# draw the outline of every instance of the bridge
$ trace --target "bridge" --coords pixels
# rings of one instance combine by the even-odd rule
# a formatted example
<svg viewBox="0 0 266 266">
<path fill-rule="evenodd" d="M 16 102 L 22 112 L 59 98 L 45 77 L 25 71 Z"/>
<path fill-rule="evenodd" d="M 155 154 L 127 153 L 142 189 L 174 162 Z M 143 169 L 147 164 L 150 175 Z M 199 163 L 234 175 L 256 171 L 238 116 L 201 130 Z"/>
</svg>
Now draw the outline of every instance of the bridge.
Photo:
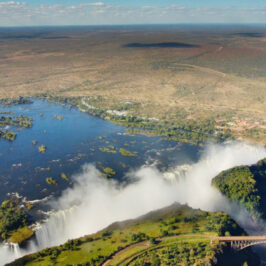
<svg viewBox="0 0 266 266">
<path fill-rule="evenodd" d="M 189 238 L 197 238 L 195 237 L 206 238 L 212 241 L 218 241 L 221 243 L 226 243 L 230 244 L 232 249 L 236 251 L 239 251 L 251 246 L 258 244 L 266 244 L 266 236 L 215 236 L 195 234 L 190 234 L 186 235 L 175 235 L 155 239 L 160 242 L 171 239 L 176 239 L 188 237 Z M 100 266 L 119 265 L 124 265 L 125 262 L 142 254 L 144 254 L 148 250 L 152 250 L 158 249 L 158 246 L 153 247 L 150 241 L 146 240 L 141 242 L 135 243 L 128 246 L 123 249 L 116 252 Z M 125 254 L 136 247 L 143 248 L 135 252 L 131 253 L 126 257 Z M 116 260 L 116 264 L 112 264 L 114 260 Z M 119 262 L 119 258 L 121 259 Z"/>
<path fill-rule="evenodd" d="M 222 243 L 230 243 L 232 249 L 239 251 L 251 246 L 259 244 L 266 244 L 266 236 L 226 236 L 222 237 L 217 237 L 213 239 L 215 239 Z"/>
</svg>

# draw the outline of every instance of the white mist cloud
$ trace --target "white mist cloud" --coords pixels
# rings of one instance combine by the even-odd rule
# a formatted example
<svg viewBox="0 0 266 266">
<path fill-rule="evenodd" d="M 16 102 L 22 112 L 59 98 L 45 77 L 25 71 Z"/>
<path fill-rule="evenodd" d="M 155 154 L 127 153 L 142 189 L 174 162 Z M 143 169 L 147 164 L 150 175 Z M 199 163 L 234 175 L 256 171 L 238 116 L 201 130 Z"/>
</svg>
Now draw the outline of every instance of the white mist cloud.
<svg viewBox="0 0 266 266">
<path fill-rule="evenodd" d="M 255 163 L 266 156 L 266 151 L 264 147 L 247 145 L 243 143 L 232 143 L 224 145 L 209 145 L 199 162 L 189 166 L 186 171 L 180 171 L 180 167 L 171 171 L 171 173 L 161 173 L 155 168 L 145 166 L 135 172 L 127 173 L 132 182 L 128 185 L 103 179 L 93 165 L 85 165 L 83 168 L 83 173 L 75 176 L 76 183 L 74 187 L 66 190 L 58 200 L 51 202 L 51 205 L 58 210 L 47 222 L 43 224 L 41 229 L 36 232 L 37 244 L 32 240 L 28 250 L 22 250 L 16 247 L 15 252 L 11 252 L 6 248 L 0 248 L 0 264 L 11 260 L 18 256 L 41 249 L 48 246 L 52 246 L 61 244 L 70 239 L 93 233 L 105 227 L 114 222 L 137 217 L 150 211 L 167 206 L 175 202 L 185 203 L 194 208 L 200 208 L 204 210 L 217 211 L 225 211 L 230 214 L 247 229 L 252 229 L 252 221 L 246 211 L 230 203 L 216 190 L 211 185 L 212 178 L 222 171 L 238 165 Z"/>
</svg>

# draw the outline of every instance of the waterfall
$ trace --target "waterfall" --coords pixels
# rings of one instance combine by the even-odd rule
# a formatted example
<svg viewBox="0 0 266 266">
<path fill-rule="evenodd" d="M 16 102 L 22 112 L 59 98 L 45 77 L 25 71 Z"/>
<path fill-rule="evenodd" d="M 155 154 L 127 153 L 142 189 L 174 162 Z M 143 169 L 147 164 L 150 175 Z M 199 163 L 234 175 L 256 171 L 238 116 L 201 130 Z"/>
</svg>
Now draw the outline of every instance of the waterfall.
<svg viewBox="0 0 266 266">
<path fill-rule="evenodd" d="M 0 264 L 1 266 L 5 264 L 6 263 L 13 261 L 15 259 L 19 258 L 25 254 L 23 250 L 20 248 L 18 244 L 12 243 L 7 243 L 0 245 Z"/>
<path fill-rule="evenodd" d="M 23 256 L 27 254 L 33 253 L 45 248 L 59 245 L 65 242 L 70 239 L 69 234 L 67 234 L 68 229 L 67 222 L 67 217 L 71 217 L 71 214 L 75 208 L 71 208 L 66 210 L 61 210 L 50 215 L 49 219 L 45 222 L 36 230 L 35 234 L 35 238 L 27 242 L 26 248 L 21 248 L 18 244 L 12 243 L 6 243 L 0 246 L 0 266 L 10 262 Z"/>
<path fill-rule="evenodd" d="M 11 249 L 13 252 L 16 258 L 17 258 L 21 257 L 21 253 L 19 245 L 14 243 L 10 243 Z"/>
<path fill-rule="evenodd" d="M 164 174 L 154 167 L 144 167 L 128 173 L 128 177 L 133 180 L 127 185 L 121 184 L 117 181 L 104 179 L 93 165 L 88 164 L 83 166 L 83 172 L 73 177 L 75 179 L 74 186 L 63 192 L 62 196 L 50 204 L 56 211 L 36 230 L 35 239 L 28 241 L 26 249 L 14 244 L 7 244 L 0 246 L 0 265 L 10 262 L 17 258 L 44 248 L 62 244 L 68 240 L 97 232 L 114 222 L 134 218 L 151 211 L 171 205 L 173 202 L 186 203 L 193 208 L 198 208 L 210 211 L 224 211 L 228 213 L 245 228 L 254 226 L 248 217 L 248 213 L 237 206 L 232 205 L 224 196 L 211 186 L 211 179 L 222 171 L 238 165 L 255 163 L 259 160 L 266 157 L 266 151 L 264 147 L 247 145 L 242 143 L 233 143 L 225 145 L 212 145 L 207 149 L 200 161 L 189 166 L 179 167 L 172 172 L 175 174 Z M 173 180 L 176 175 L 177 181 Z"/>
</svg>

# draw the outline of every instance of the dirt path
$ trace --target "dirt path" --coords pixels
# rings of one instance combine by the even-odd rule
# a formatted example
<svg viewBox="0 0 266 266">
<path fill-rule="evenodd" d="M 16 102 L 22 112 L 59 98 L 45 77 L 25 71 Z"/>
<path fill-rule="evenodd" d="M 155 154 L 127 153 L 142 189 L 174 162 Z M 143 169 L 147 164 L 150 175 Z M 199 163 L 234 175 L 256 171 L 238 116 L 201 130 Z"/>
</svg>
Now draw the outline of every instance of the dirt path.
<svg viewBox="0 0 266 266">
<path fill-rule="evenodd" d="M 145 247 L 145 246 L 147 247 L 151 245 L 150 242 L 151 241 L 145 241 L 141 242 L 138 243 L 134 244 L 133 244 L 119 251 L 114 254 L 113 255 L 112 257 L 102 264 L 102 266 L 106 266 L 113 260 L 117 257 L 131 249 L 135 247 L 141 246 Z"/>
<path fill-rule="evenodd" d="M 144 241 L 134 244 L 133 244 L 113 254 L 112 257 L 103 263 L 102 266 L 106 266 L 108 265 L 115 259 L 124 253 L 128 251 L 133 248 L 141 246 L 146 247 L 152 246 L 151 245 L 150 241 Z M 190 234 L 192 235 L 182 235 L 170 236 L 161 238 L 157 238 L 156 240 L 162 242 L 160 241 L 165 241 L 165 240 L 182 238 L 187 237 L 191 238 L 193 237 L 197 237 L 208 238 L 211 240 L 219 239 L 218 237 L 214 236 L 199 235 L 195 234 Z M 144 251 L 139 251 L 127 257 L 121 261 L 118 265 L 120 265 L 129 259 L 137 255 L 138 254 L 143 252 Z"/>
<path fill-rule="evenodd" d="M 194 234 L 190 235 L 183 235 L 169 236 L 155 239 L 158 241 L 164 241 L 170 239 L 175 239 L 187 237 L 191 238 L 194 237 L 198 237 L 207 238 L 211 240 L 217 240 L 220 242 L 241 241 L 266 241 L 266 236 L 219 236 L 215 236 L 199 235 Z M 129 246 L 113 254 L 113 256 L 102 264 L 102 266 L 106 266 L 108 265 L 115 259 L 119 256 L 133 248 L 138 247 L 147 247 L 151 246 L 151 245 L 150 241 L 143 241 Z M 119 264 L 120 265 L 131 258 L 135 257 L 135 256 L 144 252 L 146 251 L 144 250 L 137 252 L 123 259 Z M 161 248 L 159 247 L 154 247 L 157 248 Z"/>
<path fill-rule="evenodd" d="M 223 237 L 215 236 L 201 235 L 195 234 L 191 234 L 189 235 L 178 235 L 165 237 L 155 239 L 158 241 L 163 241 L 171 239 L 175 239 L 187 237 L 190 238 L 196 237 L 207 238 L 211 240 L 217 240 L 220 242 L 241 241 L 266 241 L 266 236 L 231 236 Z M 119 256 L 126 252 L 135 247 L 144 246 L 142 247 L 147 247 L 151 246 L 151 245 L 150 241 L 143 241 L 129 246 L 113 254 L 112 257 L 103 263 L 102 266 L 106 266 L 108 265 L 115 259 Z M 131 258 L 135 257 L 135 256 L 144 252 L 146 251 L 144 250 L 135 253 L 123 259 L 118 265 L 120 265 Z M 160 245 L 159 247 L 155 247 L 155 249 L 160 248 Z"/>
</svg>

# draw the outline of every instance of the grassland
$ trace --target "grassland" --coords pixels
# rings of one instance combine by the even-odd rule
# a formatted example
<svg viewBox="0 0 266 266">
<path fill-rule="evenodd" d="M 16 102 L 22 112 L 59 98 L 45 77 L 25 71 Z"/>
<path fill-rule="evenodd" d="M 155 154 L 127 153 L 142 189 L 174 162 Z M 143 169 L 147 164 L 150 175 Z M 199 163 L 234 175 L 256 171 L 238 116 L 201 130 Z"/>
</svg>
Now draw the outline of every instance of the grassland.
<svg viewBox="0 0 266 266">
<path fill-rule="evenodd" d="M 125 261 L 131 265 L 142 265 L 144 256 L 146 261 L 152 261 L 155 255 L 161 262 L 167 263 L 178 262 L 176 265 L 180 264 L 181 252 L 185 254 L 182 258 L 182 265 L 199 259 L 208 265 L 213 261 L 222 260 L 222 255 L 227 254 L 226 247 L 220 246 L 216 241 L 210 242 L 211 236 L 223 235 L 225 234 L 240 235 L 245 233 L 226 213 L 214 213 L 195 210 L 183 205 L 175 204 L 169 207 L 156 211 L 150 213 L 137 219 L 114 223 L 105 229 L 95 234 L 83 237 L 79 239 L 69 241 L 61 246 L 47 249 L 20 259 L 9 265 L 103 265 L 121 265 L 118 263 Z M 248 248 L 245 252 L 236 254 L 236 258 L 242 262 L 234 265 L 242 265 L 248 254 L 256 266 L 257 258 Z M 174 249 L 176 249 L 175 255 L 172 254 Z M 156 255 L 153 254 L 156 249 Z"/>
<path fill-rule="evenodd" d="M 156 243 L 152 244 L 148 242 L 144 242 L 137 245 L 133 245 L 133 248 L 129 247 L 121 251 L 108 262 L 104 265 L 149 265 L 176 265 L 184 263 L 192 264 L 196 262 L 199 264 L 210 263 L 215 257 L 216 253 L 218 250 L 217 243 L 213 243 L 211 248 L 210 243 L 210 239 L 198 236 L 185 236 L 167 237 L 161 240 Z"/>
<path fill-rule="evenodd" d="M 92 30 L 87 28 L 66 29 L 47 29 L 40 35 L 25 29 L 15 30 L 6 37 L 4 32 L 0 32 L 1 45 L 0 54 L 0 98 L 15 98 L 19 96 L 36 96 L 44 93 L 57 97 L 89 97 L 92 107 L 108 110 L 110 115 L 125 114 L 140 118 L 152 119 L 180 124 L 212 122 L 214 131 L 229 132 L 236 138 L 265 144 L 265 86 L 266 48 L 265 43 L 266 29 L 262 27 L 240 28 L 236 26 L 226 27 L 166 27 L 150 27 L 136 28 L 132 27 L 120 28 L 106 27 Z M 20 38 L 25 30 L 30 38 Z M 244 31 L 258 34 L 239 34 Z M 177 45 L 166 45 L 172 43 Z"/>
<path fill-rule="evenodd" d="M 27 240 L 33 237 L 34 233 L 32 230 L 30 230 L 28 226 L 27 226 L 20 228 L 17 230 L 10 233 L 10 237 L 8 238 L 8 242 L 15 243 L 19 244 L 20 245 Z"/>
</svg>

